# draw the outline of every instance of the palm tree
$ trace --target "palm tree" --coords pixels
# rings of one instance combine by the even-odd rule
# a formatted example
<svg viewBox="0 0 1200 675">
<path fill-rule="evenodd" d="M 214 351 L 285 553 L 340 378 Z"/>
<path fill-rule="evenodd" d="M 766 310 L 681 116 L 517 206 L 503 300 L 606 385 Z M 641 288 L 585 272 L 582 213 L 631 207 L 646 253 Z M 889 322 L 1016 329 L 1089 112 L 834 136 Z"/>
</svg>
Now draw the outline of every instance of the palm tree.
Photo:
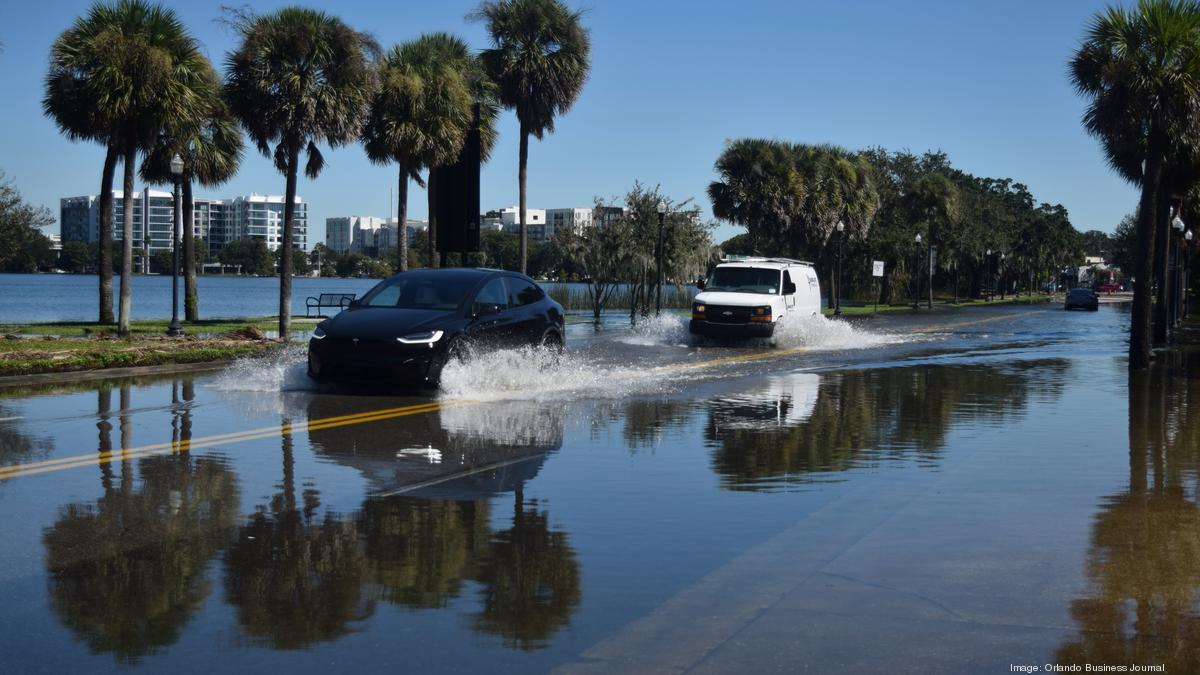
<svg viewBox="0 0 1200 675">
<path fill-rule="evenodd" d="M 1110 163 L 1120 171 L 1131 169 L 1113 148 L 1133 146 L 1142 150 L 1135 153 L 1136 177 L 1141 189 L 1138 217 L 1138 242 L 1135 260 L 1135 283 L 1129 358 L 1130 369 L 1148 368 L 1151 358 L 1151 306 L 1150 291 L 1156 234 L 1164 167 L 1170 151 L 1172 131 L 1177 131 L 1196 109 L 1196 98 L 1200 91 L 1200 4 L 1194 0 L 1142 0 L 1133 8 L 1112 7 L 1096 15 L 1070 65 L 1072 80 L 1079 92 L 1091 100 L 1082 120 L 1087 130 L 1103 142 Z"/>
<path fill-rule="evenodd" d="M 276 168 L 286 176 L 284 222 L 279 269 L 280 279 L 279 331 L 286 338 L 290 322 L 292 255 L 296 187 L 302 149 L 308 155 L 304 174 L 314 180 L 325 164 L 317 143 L 325 142 L 334 147 L 356 140 L 367 114 L 375 83 L 373 63 L 379 48 L 369 36 L 349 28 L 340 19 L 316 10 L 288 6 L 268 15 L 244 15 L 235 22 L 243 42 L 226 57 L 226 96 L 232 110 L 264 156 L 273 158 Z"/>
<path fill-rule="evenodd" d="M 958 220 L 959 206 L 958 189 L 948 177 L 940 173 L 930 173 L 920 177 L 907 197 L 908 205 L 915 220 L 923 221 L 927 229 L 927 251 L 931 263 L 935 246 L 943 246 L 949 239 L 948 235 L 954 224 Z M 932 310 L 933 290 L 932 278 L 928 286 L 927 306 Z"/>
<path fill-rule="evenodd" d="M 519 171 L 519 216 L 521 272 L 525 273 L 527 266 L 526 191 L 529 135 L 542 139 L 546 132 L 554 132 L 554 117 L 568 111 L 577 98 L 587 77 L 590 64 L 590 42 L 587 30 L 582 25 L 580 12 L 570 10 L 559 0 L 487 0 L 470 16 L 486 22 L 494 47 L 482 51 L 481 57 L 487 72 L 499 88 L 499 98 L 503 105 L 516 111 L 520 128 Z"/>
<path fill-rule="evenodd" d="M 461 150 L 473 120 L 473 98 L 470 84 L 457 64 L 442 58 L 443 53 L 460 45 L 469 58 L 465 43 L 453 36 L 443 33 L 423 35 L 419 38 L 396 46 L 384 57 L 380 69 L 380 86 L 372 101 L 370 114 L 362 133 L 364 146 L 371 161 L 380 164 L 395 162 L 399 167 L 397 216 L 399 269 L 403 271 L 408 269 L 407 205 L 408 185 L 410 177 L 424 187 L 419 172 L 427 168 L 454 163 Z"/>
<path fill-rule="evenodd" d="M 118 158 L 125 163 L 121 300 L 118 329 L 122 333 L 128 333 L 131 298 L 132 243 L 133 169 L 137 151 L 148 146 L 163 123 L 187 117 L 195 112 L 194 87 L 202 59 L 194 39 L 189 35 L 172 10 L 140 0 L 120 0 L 113 4 L 98 3 L 57 39 L 52 48 L 43 109 L 69 138 L 100 141 L 107 145 L 100 195 L 100 322 L 112 322 L 111 267 L 112 217 L 112 183 Z"/>
<path fill-rule="evenodd" d="M 184 164 L 182 178 L 183 270 L 185 294 L 185 320 L 198 321 L 198 295 L 196 285 L 193 180 L 209 188 L 225 183 L 236 173 L 243 153 L 243 141 L 240 128 L 220 93 L 219 77 L 210 65 L 205 76 L 209 83 L 205 90 L 208 96 L 204 115 L 177 128 L 164 128 L 157 142 L 144 159 L 140 172 L 143 179 L 149 182 L 167 183 L 174 180 L 169 168 L 172 156 L 178 153 Z"/>
</svg>

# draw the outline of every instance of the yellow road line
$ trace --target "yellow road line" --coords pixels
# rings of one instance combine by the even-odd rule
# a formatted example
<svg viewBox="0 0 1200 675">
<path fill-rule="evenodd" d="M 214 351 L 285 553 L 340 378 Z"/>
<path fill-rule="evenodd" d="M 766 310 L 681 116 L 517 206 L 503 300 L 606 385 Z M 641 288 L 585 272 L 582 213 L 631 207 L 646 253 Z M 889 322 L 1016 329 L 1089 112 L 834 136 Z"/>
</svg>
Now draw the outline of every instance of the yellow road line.
<svg viewBox="0 0 1200 675">
<path fill-rule="evenodd" d="M 365 423 L 434 412 L 451 405 L 474 405 L 480 401 L 460 400 L 448 400 L 321 418 L 298 424 L 285 424 L 195 438 L 188 441 L 173 441 L 108 452 L 86 453 L 38 462 L 0 467 L 0 480 L 128 460 L 196 449 L 282 436 L 298 430 L 311 431 Z M 733 363 L 742 363 L 781 358 L 808 351 L 804 346 L 772 351 L 737 355 L 690 363 L 677 363 L 651 369 L 657 372 L 680 372 L 705 369 Z M 1015 317 L 1020 314 L 1007 314 L 973 321 L 914 329 L 912 333 L 926 333 L 997 321 Z"/>
<path fill-rule="evenodd" d="M 1035 312 L 1025 312 L 1023 313 L 1013 313 L 976 320 L 914 329 L 910 330 L 911 333 L 929 333 L 943 331 L 947 329 L 951 329 L 993 322 L 1013 318 Z M 1035 310 L 1038 312 L 1043 312 L 1048 310 Z"/>
<path fill-rule="evenodd" d="M 312 420 L 299 424 L 285 424 L 226 434 L 221 434 L 184 441 L 174 441 L 109 452 L 90 453 L 21 465 L 14 465 L 0 468 L 0 479 L 11 478 L 85 466 L 121 461 L 194 449 L 280 436 L 299 430 L 318 430 L 432 412 L 447 406 L 471 403 L 467 401 L 436 402 Z"/>
</svg>

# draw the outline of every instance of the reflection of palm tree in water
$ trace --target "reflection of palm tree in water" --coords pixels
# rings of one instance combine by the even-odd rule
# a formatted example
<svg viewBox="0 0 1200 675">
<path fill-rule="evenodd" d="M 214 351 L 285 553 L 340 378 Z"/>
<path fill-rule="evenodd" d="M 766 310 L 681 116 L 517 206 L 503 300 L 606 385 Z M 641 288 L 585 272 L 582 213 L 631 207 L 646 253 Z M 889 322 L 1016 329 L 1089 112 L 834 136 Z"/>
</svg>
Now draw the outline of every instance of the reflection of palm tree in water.
<svg viewBox="0 0 1200 675">
<path fill-rule="evenodd" d="M 290 419 L 284 418 L 282 441 L 282 483 L 268 508 L 260 507 L 247 524 L 239 528 L 236 539 L 226 554 L 225 584 L 230 601 L 238 608 L 239 623 L 247 634 L 274 648 L 299 649 L 320 641 L 335 640 L 351 631 L 351 623 L 368 618 L 374 612 L 374 602 L 361 591 L 366 575 L 366 559 L 360 547 L 355 523 L 327 514 L 318 522 L 315 518 L 317 504 L 315 491 L 306 492 L 306 509 L 297 509 L 294 453 Z"/>
<path fill-rule="evenodd" d="M 191 457 L 183 445 L 183 452 L 138 461 L 142 485 L 135 490 L 133 462 L 127 455 L 123 460 L 120 487 L 114 487 L 111 462 L 100 462 L 103 494 L 95 503 L 70 504 L 63 509 L 57 521 L 44 533 L 51 603 L 60 620 L 97 652 L 110 651 L 121 661 L 134 662 L 177 640 L 184 626 L 206 598 L 210 588 L 204 571 L 209 560 L 226 544 L 239 508 L 236 480 L 221 461 Z M 101 390 L 98 396 L 99 453 L 111 452 L 110 390 Z M 123 448 L 128 450 L 131 427 L 128 386 L 121 390 L 120 418 Z M 176 408 L 172 421 L 174 428 L 190 429 L 190 413 L 184 405 Z"/>
<path fill-rule="evenodd" d="M 1197 365 L 1194 354 L 1165 354 L 1151 371 L 1131 372 L 1129 399 L 1130 478 L 1128 491 L 1108 498 L 1095 520 L 1086 571 L 1094 587 L 1090 597 L 1074 601 L 1071 612 L 1081 628 L 1080 638 L 1059 649 L 1058 663 L 1165 664 L 1167 672 L 1200 672 L 1200 615 L 1196 611 L 1200 578 L 1200 508 L 1196 504 L 1199 472 L 1197 427 L 1200 419 L 1189 410 L 1200 403 L 1200 388 L 1194 374 Z"/>
<path fill-rule="evenodd" d="M 528 650 L 544 647 L 549 636 L 567 623 L 580 601 L 579 565 L 566 534 L 550 529 L 548 514 L 538 509 L 536 503 L 527 508 L 523 496 L 523 490 L 519 485 L 514 493 L 513 527 L 495 535 L 477 574 L 477 580 L 484 584 L 482 611 L 476 615 L 474 624 L 477 630 L 502 636 L 507 646 Z"/>
</svg>

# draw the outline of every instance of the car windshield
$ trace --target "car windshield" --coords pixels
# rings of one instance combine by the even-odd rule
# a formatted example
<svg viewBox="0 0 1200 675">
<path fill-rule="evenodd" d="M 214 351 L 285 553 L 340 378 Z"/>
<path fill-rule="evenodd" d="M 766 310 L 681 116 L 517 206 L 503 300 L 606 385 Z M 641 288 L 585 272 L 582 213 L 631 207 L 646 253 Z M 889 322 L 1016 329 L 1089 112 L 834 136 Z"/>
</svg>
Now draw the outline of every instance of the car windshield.
<svg viewBox="0 0 1200 675">
<path fill-rule="evenodd" d="M 364 295 L 359 304 L 363 306 L 408 309 L 424 309 L 448 311 L 459 307 L 478 279 L 467 276 L 461 277 L 448 277 L 444 275 L 414 274 L 413 275 L 403 274 L 394 278 L 385 280 Z"/>
<path fill-rule="evenodd" d="M 779 291 L 780 281 L 780 270 L 776 269 L 744 267 L 717 267 L 705 287 L 705 291 L 754 293 L 759 294 L 775 294 Z"/>
</svg>

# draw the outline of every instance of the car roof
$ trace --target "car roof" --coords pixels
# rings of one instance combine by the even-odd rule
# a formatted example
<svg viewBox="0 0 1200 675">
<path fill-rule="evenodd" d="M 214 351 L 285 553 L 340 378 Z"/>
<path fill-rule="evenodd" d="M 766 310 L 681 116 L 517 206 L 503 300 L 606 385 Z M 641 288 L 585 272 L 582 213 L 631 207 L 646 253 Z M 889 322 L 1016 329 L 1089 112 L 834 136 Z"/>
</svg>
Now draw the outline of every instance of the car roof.
<svg viewBox="0 0 1200 675">
<path fill-rule="evenodd" d="M 392 275 L 389 279 L 393 279 L 403 276 L 410 278 L 420 276 L 434 277 L 443 279 L 466 280 L 477 280 L 504 272 L 503 271 L 486 268 L 421 268 L 409 270 Z"/>
<path fill-rule="evenodd" d="M 774 269 L 783 269 L 793 267 L 811 267 L 811 264 L 806 262 L 787 259 L 775 258 L 749 258 L 738 260 L 732 260 L 719 263 L 717 268 L 728 267 L 763 268 Z"/>
</svg>

